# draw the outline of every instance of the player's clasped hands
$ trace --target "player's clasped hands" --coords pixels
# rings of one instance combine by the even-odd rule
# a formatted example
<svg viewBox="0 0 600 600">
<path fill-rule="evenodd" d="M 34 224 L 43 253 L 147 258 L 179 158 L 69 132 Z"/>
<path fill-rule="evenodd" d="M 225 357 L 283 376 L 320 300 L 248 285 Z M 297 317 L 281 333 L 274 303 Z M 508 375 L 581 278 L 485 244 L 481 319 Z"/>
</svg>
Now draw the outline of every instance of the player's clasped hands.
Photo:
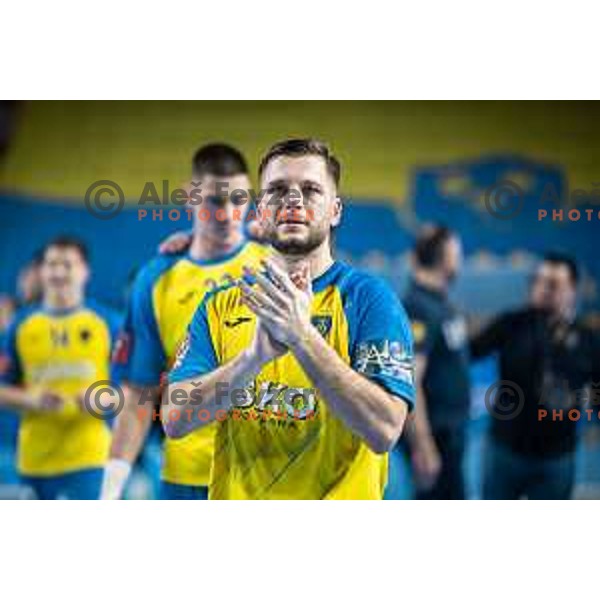
<svg viewBox="0 0 600 600">
<path fill-rule="evenodd" d="M 64 401 L 61 396 L 53 392 L 47 390 L 43 390 L 31 396 L 30 409 L 34 411 L 45 412 L 56 412 L 61 410 L 64 405 Z"/>
<path fill-rule="evenodd" d="M 311 313 L 312 291 L 308 265 L 300 266 L 290 275 L 271 260 L 263 262 L 264 271 L 251 272 L 256 284 L 251 286 L 242 279 L 238 284 L 242 293 L 242 301 L 258 318 L 256 344 L 268 341 L 260 339 L 263 329 L 270 339 L 272 359 L 281 354 L 302 341 L 311 326 Z M 257 350 L 264 350 L 264 345 Z"/>
</svg>

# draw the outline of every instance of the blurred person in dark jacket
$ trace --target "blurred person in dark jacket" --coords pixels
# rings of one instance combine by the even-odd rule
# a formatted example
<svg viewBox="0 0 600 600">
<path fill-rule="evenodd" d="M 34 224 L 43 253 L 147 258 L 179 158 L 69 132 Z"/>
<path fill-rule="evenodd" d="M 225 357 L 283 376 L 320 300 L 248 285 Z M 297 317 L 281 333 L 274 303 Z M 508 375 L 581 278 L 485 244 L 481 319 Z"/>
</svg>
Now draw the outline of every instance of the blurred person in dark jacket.
<svg viewBox="0 0 600 600">
<path fill-rule="evenodd" d="M 499 358 L 500 380 L 486 394 L 486 404 L 492 416 L 484 460 L 483 495 L 485 499 L 514 499 L 524 497 L 535 499 L 567 499 L 571 497 L 575 475 L 575 457 L 577 424 L 585 410 L 594 407 L 586 403 L 585 389 L 589 400 L 590 385 L 600 376 L 600 357 L 598 337 L 576 318 L 577 293 L 579 270 L 574 260 L 564 254 L 547 254 L 535 272 L 531 285 L 528 305 L 522 309 L 501 315 L 471 341 L 470 349 L 473 359 L 496 353 Z M 578 420 L 575 413 L 568 412 L 580 408 Z"/>
<path fill-rule="evenodd" d="M 465 444 L 465 430 L 470 402 L 469 367 L 465 318 L 448 299 L 448 292 L 461 267 L 462 257 L 461 241 L 456 233 L 443 226 L 425 226 L 419 235 L 413 251 L 413 276 L 403 302 L 412 324 L 416 359 L 417 400 L 415 414 L 407 429 L 407 438 L 418 499 L 463 499 L 465 495 L 462 463 Z"/>
</svg>

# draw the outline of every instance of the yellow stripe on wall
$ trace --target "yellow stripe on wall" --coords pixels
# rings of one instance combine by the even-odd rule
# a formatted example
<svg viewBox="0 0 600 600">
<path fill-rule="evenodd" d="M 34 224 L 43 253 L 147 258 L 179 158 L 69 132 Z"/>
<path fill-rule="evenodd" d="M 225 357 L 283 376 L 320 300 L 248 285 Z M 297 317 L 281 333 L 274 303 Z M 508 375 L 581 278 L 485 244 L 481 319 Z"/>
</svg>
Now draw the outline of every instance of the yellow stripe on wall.
<svg viewBox="0 0 600 600">
<path fill-rule="evenodd" d="M 189 177 L 190 157 L 198 146 L 211 141 L 225 141 L 238 146 L 248 155 L 253 170 L 265 149 L 275 141 L 291 136 L 317 136 L 330 143 L 344 164 L 343 193 L 357 197 L 403 199 L 407 194 L 413 166 L 474 158 L 483 153 L 515 153 L 562 165 L 567 171 L 572 186 L 589 190 L 594 181 L 600 183 L 600 103 L 552 102 L 184 102 L 135 101 L 59 102 L 35 101 L 24 105 L 12 147 L 0 174 L 0 186 L 36 196 L 81 199 L 90 183 L 105 178 L 119 183 L 129 198 L 138 198 L 146 181 L 170 180 L 175 187 Z"/>
</svg>

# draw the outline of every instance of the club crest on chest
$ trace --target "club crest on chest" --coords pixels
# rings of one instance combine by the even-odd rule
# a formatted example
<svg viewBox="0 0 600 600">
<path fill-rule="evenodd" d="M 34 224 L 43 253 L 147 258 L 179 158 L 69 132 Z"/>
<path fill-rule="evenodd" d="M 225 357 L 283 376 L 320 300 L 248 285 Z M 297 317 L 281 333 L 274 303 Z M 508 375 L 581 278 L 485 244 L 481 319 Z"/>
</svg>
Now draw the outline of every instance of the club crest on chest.
<svg viewBox="0 0 600 600">
<path fill-rule="evenodd" d="M 323 337 L 327 337 L 331 329 L 332 325 L 332 316 L 328 315 L 316 315 L 311 318 L 311 323 L 319 332 Z"/>
</svg>

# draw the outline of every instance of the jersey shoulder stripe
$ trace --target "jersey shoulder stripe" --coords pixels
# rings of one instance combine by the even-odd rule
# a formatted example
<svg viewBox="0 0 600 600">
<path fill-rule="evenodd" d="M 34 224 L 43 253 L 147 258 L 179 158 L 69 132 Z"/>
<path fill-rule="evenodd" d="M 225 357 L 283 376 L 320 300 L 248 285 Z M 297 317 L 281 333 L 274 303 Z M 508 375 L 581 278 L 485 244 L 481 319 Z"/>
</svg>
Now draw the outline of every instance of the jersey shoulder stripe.
<svg viewBox="0 0 600 600">
<path fill-rule="evenodd" d="M 178 254 L 168 256 L 162 255 L 156 256 L 146 263 L 140 270 L 136 276 L 134 281 L 132 293 L 137 294 L 147 293 L 151 298 L 152 289 L 161 276 L 165 274 L 168 270 L 172 268 L 181 260 L 185 259 L 187 255 Z"/>
</svg>

